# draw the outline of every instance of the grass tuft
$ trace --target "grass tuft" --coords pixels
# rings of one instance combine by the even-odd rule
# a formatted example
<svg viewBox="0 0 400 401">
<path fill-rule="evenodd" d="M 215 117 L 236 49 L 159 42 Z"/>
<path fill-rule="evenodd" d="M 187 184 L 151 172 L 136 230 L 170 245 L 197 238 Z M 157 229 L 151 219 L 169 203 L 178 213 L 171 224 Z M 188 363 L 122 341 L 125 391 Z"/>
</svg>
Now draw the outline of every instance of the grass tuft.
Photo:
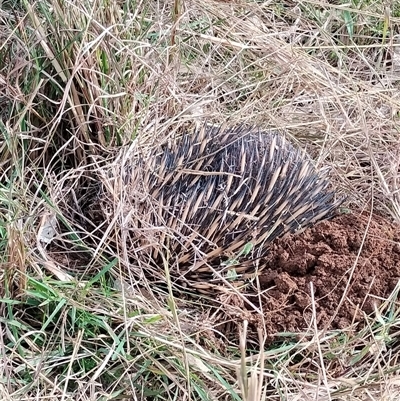
<svg viewBox="0 0 400 401">
<path fill-rule="evenodd" d="M 261 325 L 255 343 L 244 318 L 239 337 L 232 317 L 222 328 L 219 312 L 210 310 L 206 301 L 179 297 L 169 288 L 165 293 L 151 285 L 139 271 L 125 284 L 118 272 L 131 263 L 124 249 L 125 238 L 117 238 L 111 227 L 99 221 L 99 211 L 92 207 L 102 190 L 100 182 L 115 191 L 121 190 L 105 172 L 117 168 L 119 160 L 132 154 L 136 141 L 145 149 L 189 131 L 203 122 L 239 124 L 246 123 L 282 130 L 312 155 L 319 167 L 330 167 L 335 188 L 350 199 L 348 207 L 372 210 L 398 222 L 400 218 L 399 163 L 399 100 L 400 44 L 397 32 L 400 21 L 400 8 L 396 2 L 324 2 L 196 1 L 104 0 L 94 1 L 52 0 L 25 2 L 3 1 L 0 13 L 0 394 L 1 400 L 231 400 L 246 401 L 277 400 L 397 400 L 400 396 L 398 365 L 399 335 L 398 285 L 388 299 L 379 299 L 374 314 L 365 317 L 366 326 L 360 330 L 355 325 L 339 331 L 322 332 L 312 323 L 302 333 L 281 333 L 273 344 Z M 115 221 L 127 211 L 119 209 Z M 160 274 L 169 269 L 167 261 Z"/>
</svg>

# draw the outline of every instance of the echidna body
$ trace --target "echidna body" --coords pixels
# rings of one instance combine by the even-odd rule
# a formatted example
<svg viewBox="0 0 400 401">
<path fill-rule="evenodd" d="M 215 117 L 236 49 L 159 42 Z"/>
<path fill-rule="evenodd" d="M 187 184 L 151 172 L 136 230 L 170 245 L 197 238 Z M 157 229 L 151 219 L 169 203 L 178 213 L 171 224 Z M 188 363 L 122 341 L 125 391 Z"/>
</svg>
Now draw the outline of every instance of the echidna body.
<svg viewBox="0 0 400 401">
<path fill-rule="evenodd" d="M 234 266 L 237 274 L 251 272 L 255 267 L 254 260 L 268 253 L 268 245 L 277 237 L 289 232 L 299 232 L 322 219 L 331 217 L 338 205 L 326 176 L 315 169 L 311 160 L 277 133 L 267 133 L 243 127 L 228 129 L 204 127 L 191 135 L 185 135 L 171 145 L 154 150 L 142 168 L 136 169 L 132 183 L 135 189 L 141 188 L 141 200 L 136 205 L 137 210 L 133 215 L 131 240 L 135 243 L 136 257 L 147 265 L 157 266 L 162 270 L 167 261 L 171 275 L 180 280 L 188 281 L 191 287 L 206 287 L 220 277 L 227 265 L 224 261 L 236 259 L 240 262 Z M 252 244 L 250 254 L 237 258 L 248 244 Z"/>
</svg>

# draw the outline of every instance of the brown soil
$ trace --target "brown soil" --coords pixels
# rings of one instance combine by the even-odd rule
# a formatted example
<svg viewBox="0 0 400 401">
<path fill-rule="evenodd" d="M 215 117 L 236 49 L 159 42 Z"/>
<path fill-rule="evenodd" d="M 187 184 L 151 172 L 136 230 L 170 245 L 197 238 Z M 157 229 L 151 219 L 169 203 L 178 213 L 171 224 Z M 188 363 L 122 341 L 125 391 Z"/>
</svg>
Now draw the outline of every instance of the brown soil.
<svg viewBox="0 0 400 401">
<path fill-rule="evenodd" d="M 374 304 L 378 305 L 391 294 L 400 278 L 400 227 L 374 215 L 369 223 L 369 216 L 346 214 L 329 221 L 322 222 L 301 234 L 282 238 L 273 243 L 270 254 L 265 262 L 267 266 L 260 278 L 262 292 L 262 304 L 267 332 L 270 336 L 280 332 L 300 332 L 309 327 L 315 307 L 318 328 L 337 329 L 344 328 L 361 319 L 363 315 L 374 311 Z M 314 293 L 314 303 L 311 296 L 311 287 Z"/>
</svg>

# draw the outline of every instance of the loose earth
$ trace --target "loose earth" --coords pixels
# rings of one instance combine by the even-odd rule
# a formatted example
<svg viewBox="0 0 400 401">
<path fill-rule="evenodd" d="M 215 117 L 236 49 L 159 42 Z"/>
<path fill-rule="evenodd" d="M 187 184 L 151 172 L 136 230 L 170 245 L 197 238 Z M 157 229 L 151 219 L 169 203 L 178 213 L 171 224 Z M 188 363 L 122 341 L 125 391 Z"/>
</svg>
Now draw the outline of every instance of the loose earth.
<svg viewBox="0 0 400 401">
<path fill-rule="evenodd" d="M 329 221 L 323 221 L 299 235 L 289 235 L 275 241 L 265 262 L 265 268 L 260 278 L 262 308 L 266 333 L 271 336 L 281 332 L 301 332 L 309 327 L 314 315 L 319 329 L 343 329 L 359 321 L 367 314 L 373 313 L 395 290 L 400 278 L 400 226 L 389 222 L 378 216 L 343 214 Z M 393 299 L 398 299 L 396 294 Z"/>
</svg>

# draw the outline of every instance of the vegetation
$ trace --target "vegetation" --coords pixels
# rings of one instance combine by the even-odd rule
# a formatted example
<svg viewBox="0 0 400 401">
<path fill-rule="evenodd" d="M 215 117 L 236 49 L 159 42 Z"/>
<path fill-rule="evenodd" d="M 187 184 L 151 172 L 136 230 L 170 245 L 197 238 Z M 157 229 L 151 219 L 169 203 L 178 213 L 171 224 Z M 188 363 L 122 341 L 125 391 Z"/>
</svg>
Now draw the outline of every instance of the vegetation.
<svg viewBox="0 0 400 401">
<path fill-rule="evenodd" d="M 304 333 L 283 333 L 272 343 L 263 329 L 251 334 L 242 315 L 243 325 L 222 324 L 217 311 L 208 308 L 207 297 L 196 300 L 154 286 L 144 277 L 130 283 L 122 280 L 121 267 L 132 262 L 124 253 L 124 241 L 98 219 L 98 211 L 89 207 L 101 192 L 100 182 L 113 185 L 112 179 L 103 173 L 128 151 L 135 140 L 147 148 L 205 122 L 256 125 L 285 131 L 297 145 L 306 147 L 319 166 L 331 168 L 335 188 L 349 199 L 347 206 L 372 210 L 398 222 L 400 218 L 399 166 L 400 42 L 397 33 L 400 22 L 400 7 L 397 1 L 376 2 L 368 0 L 329 2 L 182 0 L 169 1 L 133 0 L 46 0 L 38 2 L 3 0 L 0 11 L 0 276 L 0 399 L 5 400 L 221 400 L 397 400 L 400 396 L 398 365 L 398 289 L 370 316 L 365 316 L 366 327 L 358 333 L 353 327 L 340 331 L 320 332 L 316 327 L 317 316 Z"/>
</svg>

